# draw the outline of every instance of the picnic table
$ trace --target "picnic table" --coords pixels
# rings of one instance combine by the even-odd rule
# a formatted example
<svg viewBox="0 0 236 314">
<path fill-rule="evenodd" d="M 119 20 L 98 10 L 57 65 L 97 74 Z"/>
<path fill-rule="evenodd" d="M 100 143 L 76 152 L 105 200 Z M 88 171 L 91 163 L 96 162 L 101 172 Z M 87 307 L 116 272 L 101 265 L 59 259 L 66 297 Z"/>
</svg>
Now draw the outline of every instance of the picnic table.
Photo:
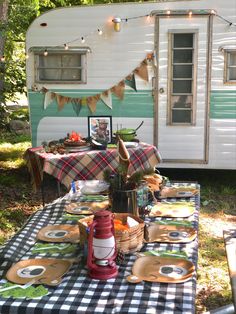
<svg viewBox="0 0 236 314">
<path fill-rule="evenodd" d="M 0 278 L 3 278 L 10 267 L 16 262 L 33 258 L 61 258 L 66 259 L 75 256 L 80 260 L 74 263 L 68 272 L 64 275 L 61 283 L 54 287 L 48 286 L 49 294 L 38 299 L 34 299 L 6 298 L 0 297 L 0 313 L 6 314 L 10 313 L 19 314 L 23 313 L 28 314 L 69 314 L 102 313 L 106 314 L 113 313 L 148 313 L 152 314 L 163 313 L 171 314 L 184 313 L 195 313 L 196 279 L 196 271 L 188 281 L 176 284 L 172 283 L 147 282 L 145 281 L 135 284 L 130 283 L 126 280 L 126 276 L 131 274 L 131 269 L 134 262 L 137 257 L 134 253 L 125 255 L 125 261 L 118 265 L 118 277 L 105 281 L 101 281 L 92 279 L 87 276 L 87 270 L 83 258 L 83 250 L 78 246 L 75 255 L 66 254 L 61 257 L 60 253 L 51 254 L 46 252 L 35 253 L 34 248 L 37 243 L 36 236 L 40 229 L 50 224 L 65 224 L 74 225 L 78 223 L 76 220 L 65 217 L 65 208 L 70 202 L 70 198 L 67 194 L 64 198 L 61 198 L 39 210 L 32 215 L 22 229 L 5 244 L 0 250 Z M 164 250 L 173 251 L 185 250 L 190 261 L 192 261 L 197 269 L 198 249 L 198 240 L 196 237 L 195 240 L 189 243 L 148 243 L 143 246 L 142 252 L 149 250 Z M 184 220 L 189 221 L 194 229 L 198 230 L 198 221 L 200 197 L 199 194 L 189 198 L 183 198 L 178 200 L 183 201 L 189 201 L 194 202 L 194 214 Z M 159 217 L 155 218 L 146 217 L 145 222 L 149 222 L 164 219 Z M 175 202 L 176 199 L 169 198 L 167 202 Z"/>
<path fill-rule="evenodd" d="M 41 145 L 41 147 L 29 148 L 24 155 L 32 180 L 31 180 L 34 191 L 40 188 L 43 181 L 43 173 L 47 173 L 55 178 L 69 189 L 72 181 L 83 180 L 91 180 L 95 179 L 102 180 L 104 170 L 107 169 L 114 173 L 118 167 L 119 163 L 119 159 L 117 149 L 95 150 L 62 154 L 46 153 Z M 128 148 L 130 156 L 129 174 L 130 174 L 138 170 L 142 170 L 155 167 L 162 160 L 159 151 L 155 146 L 143 143 L 140 143 L 136 148 Z"/>
</svg>

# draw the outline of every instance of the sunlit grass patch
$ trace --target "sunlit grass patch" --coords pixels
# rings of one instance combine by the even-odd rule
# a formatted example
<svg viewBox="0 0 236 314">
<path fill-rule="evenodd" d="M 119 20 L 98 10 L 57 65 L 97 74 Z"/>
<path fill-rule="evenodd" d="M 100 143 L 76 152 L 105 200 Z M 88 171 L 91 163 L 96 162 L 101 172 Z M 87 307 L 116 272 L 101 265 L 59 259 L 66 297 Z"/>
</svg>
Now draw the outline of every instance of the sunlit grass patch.
<svg viewBox="0 0 236 314">
<path fill-rule="evenodd" d="M 26 149 L 30 147 L 31 145 L 32 144 L 28 141 L 24 141 L 26 142 L 14 143 L 16 144 L 8 143 L 4 143 L 0 144 L 0 169 L 10 169 L 15 168 L 13 169 L 19 168 L 24 165 L 23 154 L 25 153 Z"/>
</svg>

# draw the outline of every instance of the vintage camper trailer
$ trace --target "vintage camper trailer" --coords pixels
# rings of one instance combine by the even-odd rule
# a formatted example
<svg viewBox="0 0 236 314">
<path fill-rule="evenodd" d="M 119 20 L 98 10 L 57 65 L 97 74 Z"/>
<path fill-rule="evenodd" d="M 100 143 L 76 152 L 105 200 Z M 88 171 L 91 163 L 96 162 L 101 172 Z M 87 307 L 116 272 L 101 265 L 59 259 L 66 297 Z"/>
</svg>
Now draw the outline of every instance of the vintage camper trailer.
<svg viewBox="0 0 236 314">
<path fill-rule="evenodd" d="M 151 143 L 157 146 L 163 158 L 162 167 L 225 169 L 236 169 L 236 15 L 235 0 L 189 1 L 163 1 L 152 3 L 133 3 L 71 7 L 52 10 L 40 16 L 32 23 L 27 32 L 26 47 L 29 57 L 27 61 L 27 84 L 33 146 L 38 146 L 44 141 L 62 138 L 73 130 L 79 132 L 86 137 L 88 133 L 88 116 L 111 116 L 113 132 L 121 128 L 135 128 L 144 120 L 143 126 L 137 131 L 137 138 L 141 141 Z"/>
</svg>

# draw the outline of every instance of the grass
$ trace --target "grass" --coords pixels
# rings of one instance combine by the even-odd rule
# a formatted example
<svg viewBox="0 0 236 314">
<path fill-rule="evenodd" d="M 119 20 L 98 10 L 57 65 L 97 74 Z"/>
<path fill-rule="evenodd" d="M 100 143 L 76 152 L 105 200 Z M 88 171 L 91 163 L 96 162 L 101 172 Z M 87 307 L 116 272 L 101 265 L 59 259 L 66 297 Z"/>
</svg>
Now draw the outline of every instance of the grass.
<svg viewBox="0 0 236 314">
<path fill-rule="evenodd" d="M 168 176 L 171 180 L 192 181 L 198 181 L 201 186 L 201 207 L 200 212 L 199 243 L 198 275 L 197 288 L 197 297 L 196 301 L 197 313 L 201 313 L 231 303 L 231 289 L 229 281 L 227 262 L 225 252 L 224 243 L 221 230 L 234 227 L 236 230 L 236 172 L 234 171 L 163 169 L 160 168 L 161 175 Z M 40 194 L 32 194 L 29 177 L 23 157 L 24 152 L 30 145 L 30 138 L 26 136 L 18 136 L 7 133 L 1 132 L 0 137 L 0 196 L 1 200 L 0 205 L 0 244 L 3 243 L 19 229 L 30 215 L 42 206 Z"/>
</svg>

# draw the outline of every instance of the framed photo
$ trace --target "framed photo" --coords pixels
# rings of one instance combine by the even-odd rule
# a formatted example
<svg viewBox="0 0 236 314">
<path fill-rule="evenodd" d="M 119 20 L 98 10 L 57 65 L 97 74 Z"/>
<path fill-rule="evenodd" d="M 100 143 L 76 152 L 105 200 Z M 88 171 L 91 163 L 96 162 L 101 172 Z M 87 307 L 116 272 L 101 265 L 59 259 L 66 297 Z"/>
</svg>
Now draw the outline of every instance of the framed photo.
<svg viewBox="0 0 236 314">
<path fill-rule="evenodd" d="M 107 143 L 111 143 L 112 137 L 112 117 L 110 116 L 88 116 L 88 136 L 100 143 L 104 144 Z"/>
</svg>

